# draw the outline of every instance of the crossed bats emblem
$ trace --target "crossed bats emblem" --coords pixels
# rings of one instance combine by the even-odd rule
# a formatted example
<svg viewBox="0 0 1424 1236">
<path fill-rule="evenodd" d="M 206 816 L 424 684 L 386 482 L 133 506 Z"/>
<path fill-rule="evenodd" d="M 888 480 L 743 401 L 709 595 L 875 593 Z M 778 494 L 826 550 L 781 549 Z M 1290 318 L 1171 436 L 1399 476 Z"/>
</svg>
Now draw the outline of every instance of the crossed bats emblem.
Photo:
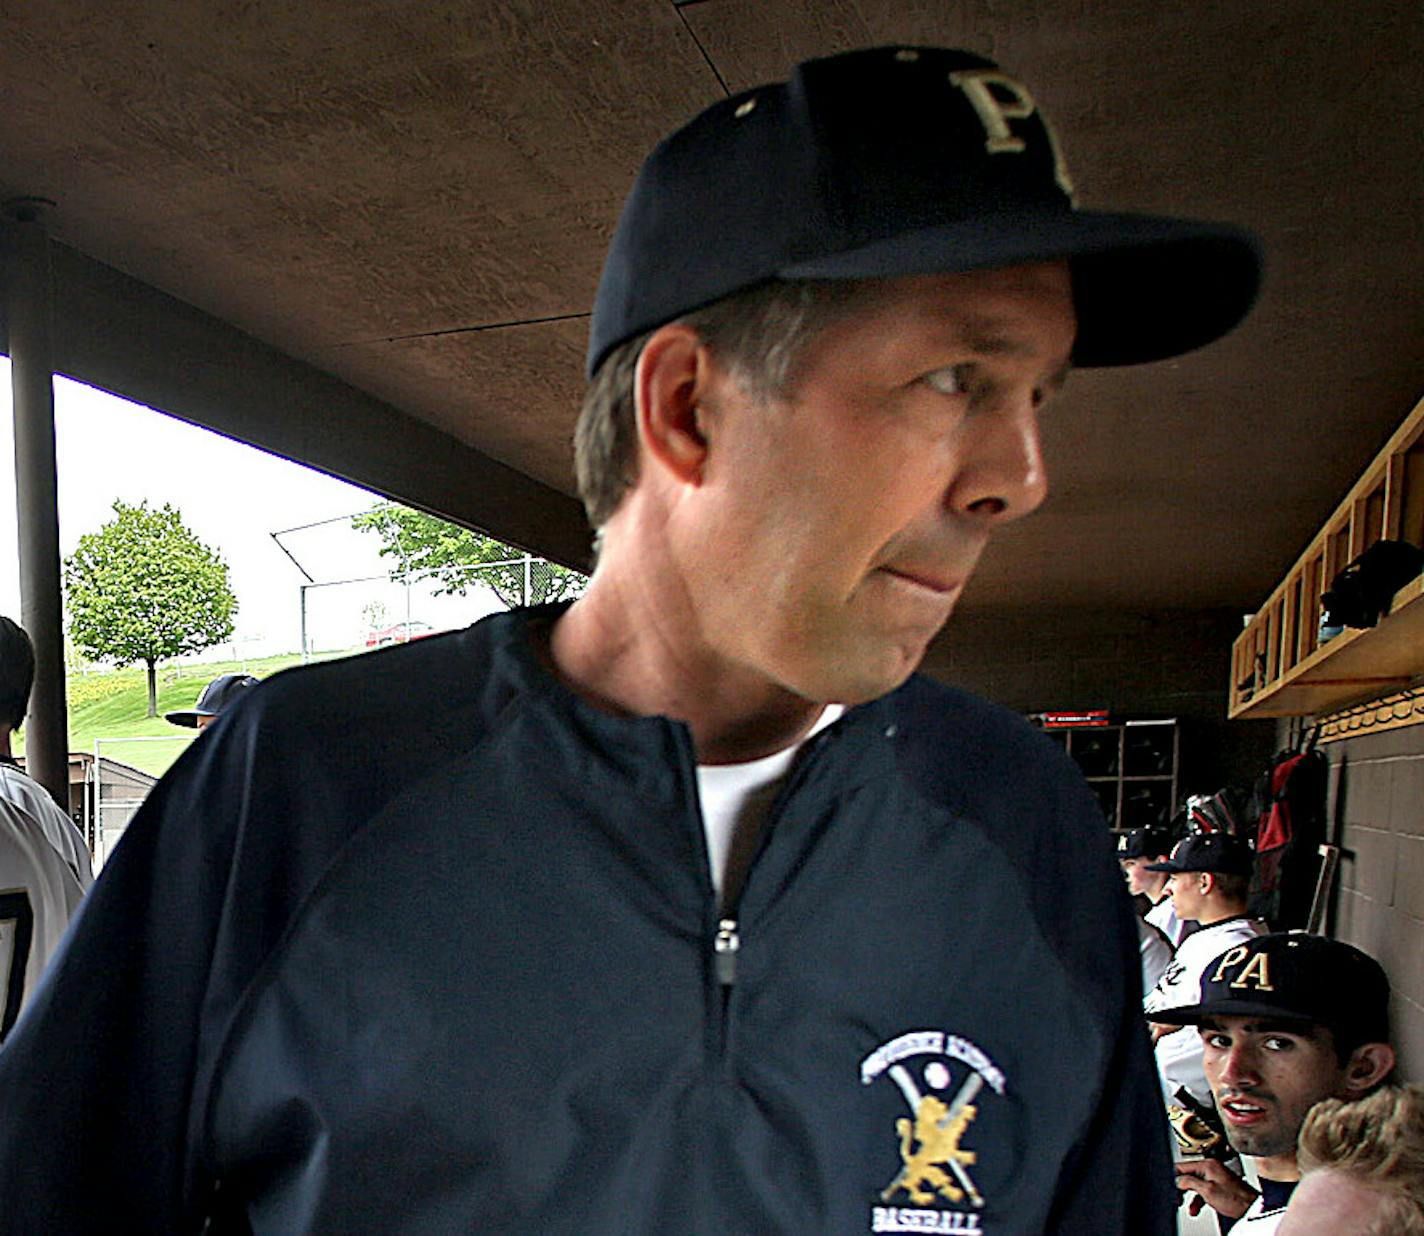
<svg viewBox="0 0 1424 1236">
<path fill-rule="evenodd" d="M 934 1202 L 936 1194 L 951 1202 L 961 1202 L 966 1196 L 975 1207 L 983 1207 L 984 1200 L 967 1169 L 977 1158 L 975 1152 L 962 1149 L 959 1142 L 978 1111 L 973 1102 L 984 1082 L 979 1073 L 971 1071 L 948 1106 L 934 1095 L 922 1095 L 910 1073 L 899 1063 L 889 1069 L 911 1112 L 913 1119 L 899 1118 L 895 1124 L 900 1137 L 903 1166 L 891 1184 L 881 1193 L 882 1200 L 889 1201 L 901 1188 L 914 1203 L 924 1205 Z"/>
</svg>

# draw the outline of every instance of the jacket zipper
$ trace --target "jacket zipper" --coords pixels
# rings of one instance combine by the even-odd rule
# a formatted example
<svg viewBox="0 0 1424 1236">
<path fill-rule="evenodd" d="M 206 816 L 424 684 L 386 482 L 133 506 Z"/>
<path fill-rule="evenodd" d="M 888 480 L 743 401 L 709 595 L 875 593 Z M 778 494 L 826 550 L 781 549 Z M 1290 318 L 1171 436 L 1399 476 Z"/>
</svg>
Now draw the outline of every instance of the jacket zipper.
<svg viewBox="0 0 1424 1236">
<path fill-rule="evenodd" d="M 731 918 L 721 918 L 719 922 L 714 942 L 715 968 L 717 979 L 723 990 L 724 1008 L 736 978 L 736 962 L 740 944 L 737 919 Z"/>
<path fill-rule="evenodd" d="M 715 1005 L 712 1045 L 714 1058 L 725 1064 L 727 1058 L 730 1023 L 731 998 L 736 978 L 738 952 L 740 948 L 740 937 L 737 919 L 732 917 L 719 917 L 713 941 L 713 973 L 720 998 Z"/>
<path fill-rule="evenodd" d="M 717 919 L 713 942 L 714 975 L 721 995 L 720 1014 L 715 1030 L 715 1053 L 721 1059 L 726 1059 L 732 991 L 737 979 L 737 963 L 741 945 L 740 928 L 735 906 L 725 906 Z M 815 757 L 813 751 L 808 759 L 804 759 L 781 788 L 763 826 L 752 868 L 768 843 L 786 800 L 806 776 L 806 769 Z M 698 815 L 698 835 L 706 838 L 699 810 Z M 750 877 L 750 867 L 744 875 L 741 893 L 745 894 L 746 882 Z M 825 742 L 819 734 L 815 740 L 820 747 Z"/>
</svg>

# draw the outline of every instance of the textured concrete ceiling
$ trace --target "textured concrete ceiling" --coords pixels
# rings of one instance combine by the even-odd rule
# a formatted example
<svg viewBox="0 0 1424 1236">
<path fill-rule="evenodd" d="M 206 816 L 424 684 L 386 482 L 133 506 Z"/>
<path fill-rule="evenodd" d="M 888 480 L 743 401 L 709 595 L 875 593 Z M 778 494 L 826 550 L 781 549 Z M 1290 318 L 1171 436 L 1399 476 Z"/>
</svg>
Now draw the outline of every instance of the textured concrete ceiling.
<svg viewBox="0 0 1424 1236">
<path fill-rule="evenodd" d="M 334 414 L 291 433 L 298 412 L 274 396 L 241 421 L 226 420 L 213 395 L 184 406 L 185 356 L 169 354 L 170 373 L 131 376 L 118 347 L 100 365 L 75 345 L 75 373 L 568 558 L 573 519 L 568 441 L 581 388 L 581 353 L 602 251 L 642 154 L 663 133 L 723 94 L 778 77 L 803 57 L 879 42 L 937 42 L 989 53 L 1027 81 L 1059 131 L 1084 205 L 1160 210 L 1242 222 L 1264 236 L 1271 266 L 1259 312 L 1227 342 L 1165 365 L 1076 375 L 1046 426 L 1055 493 L 1044 511 L 1002 538 L 966 598 L 970 605 L 1255 606 L 1424 389 L 1424 157 L 1424 28 L 1416 3 L 1341 4 L 1333 0 L 1167 5 L 1155 0 L 930 3 L 925 0 L 525 0 L 521 2 L 30 0 L 0 7 L 0 197 L 36 193 L 56 200 L 48 225 L 64 251 L 174 298 L 365 399 L 367 433 L 336 451 L 345 422 Z M 397 478 L 380 426 L 399 436 L 409 417 L 535 484 L 462 502 L 457 481 L 411 461 Z"/>
</svg>

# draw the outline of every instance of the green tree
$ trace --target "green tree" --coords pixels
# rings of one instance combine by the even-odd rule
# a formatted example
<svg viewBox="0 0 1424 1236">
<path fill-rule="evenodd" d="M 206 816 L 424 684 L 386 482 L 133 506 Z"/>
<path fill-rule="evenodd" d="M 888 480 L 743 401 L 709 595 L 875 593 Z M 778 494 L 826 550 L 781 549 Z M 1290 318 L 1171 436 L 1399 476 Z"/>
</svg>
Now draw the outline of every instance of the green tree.
<svg viewBox="0 0 1424 1236">
<path fill-rule="evenodd" d="M 121 667 L 141 661 L 147 666 L 148 716 L 156 716 L 156 665 L 160 660 L 198 651 L 226 641 L 232 633 L 238 603 L 230 587 L 228 567 L 219 554 L 199 541 L 170 504 L 151 510 L 145 500 L 136 506 L 115 501 L 115 517 L 97 531 L 82 536 L 75 552 L 63 564 L 70 637 L 86 655 Z"/>
<path fill-rule="evenodd" d="M 582 574 L 538 558 L 530 561 L 526 570 L 524 553 L 500 541 L 421 512 L 392 503 L 384 503 L 353 517 L 352 524 L 358 530 L 375 532 L 381 539 L 380 555 L 395 560 L 389 572 L 394 580 L 408 574 L 411 578 L 434 580 L 436 594 L 464 596 L 471 587 L 482 584 L 491 588 L 506 606 L 513 607 L 525 603 L 527 582 L 530 605 L 579 595 L 588 581 Z"/>
</svg>

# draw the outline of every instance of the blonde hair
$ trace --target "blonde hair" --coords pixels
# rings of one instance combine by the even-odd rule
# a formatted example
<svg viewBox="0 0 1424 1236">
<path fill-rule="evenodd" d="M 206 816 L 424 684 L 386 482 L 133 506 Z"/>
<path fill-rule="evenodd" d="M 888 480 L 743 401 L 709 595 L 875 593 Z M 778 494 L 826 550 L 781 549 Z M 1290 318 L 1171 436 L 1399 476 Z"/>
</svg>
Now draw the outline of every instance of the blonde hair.
<svg viewBox="0 0 1424 1236">
<path fill-rule="evenodd" d="M 1359 1100 L 1327 1099 L 1315 1105 L 1304 1120 L 1298 1141 L 1298 1162 L 1302 1173 L 1325 1168 L 1344 1173 L 1357 1182 L 1382 1194 L 1386 1208 L 1375 1224 L 1359 1236 L 1424 1236 L 1424 1090 L 1417 1086 L 1388 1085 Z"/>
</svg>

